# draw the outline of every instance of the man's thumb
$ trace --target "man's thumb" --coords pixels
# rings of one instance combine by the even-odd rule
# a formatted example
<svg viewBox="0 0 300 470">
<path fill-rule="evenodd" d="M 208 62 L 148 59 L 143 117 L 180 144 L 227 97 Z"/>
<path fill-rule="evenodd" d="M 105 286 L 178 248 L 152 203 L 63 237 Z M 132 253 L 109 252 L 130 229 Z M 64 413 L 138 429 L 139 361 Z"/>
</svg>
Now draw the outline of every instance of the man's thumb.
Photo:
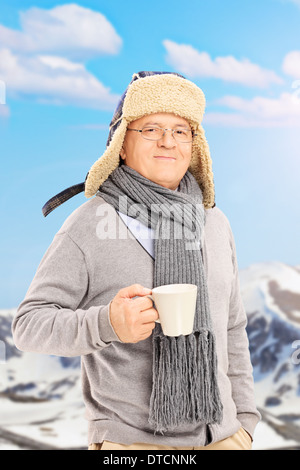
<svg viewBox="0 0 300 470">
<path fill-rule="evenodd" d="M 132 298 L 136 296 L 143 296 L 151 294 L 151 289 L 145 287 L 139 284 L 134 284 L 122 289 L 119 291 L 118 296 L 124 298 Z"/>
</svg>

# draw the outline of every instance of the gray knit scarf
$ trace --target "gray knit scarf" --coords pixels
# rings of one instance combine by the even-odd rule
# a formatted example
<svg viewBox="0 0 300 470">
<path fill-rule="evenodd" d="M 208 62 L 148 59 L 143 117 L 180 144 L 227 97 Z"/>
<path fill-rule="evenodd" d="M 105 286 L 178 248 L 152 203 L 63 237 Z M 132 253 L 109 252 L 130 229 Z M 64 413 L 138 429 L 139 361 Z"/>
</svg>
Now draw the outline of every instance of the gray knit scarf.
<svg viewBox="0 0 300 470">
<path fill-rule="evenodd" d="M 156 432 L 175 431 L 180 425 L 218 423 L 222 421 L 222 408 L 217 380 L 217 360 L 215 346 L 215 338 L 212 328 L 206 279 L 202 256 L 199 246 L 205 223 L 205 211 L 202 202 L 202 193 L 198 184 L 190 172 L 187 172 L 181 181 L 177 191 L 170 190 L 147 179 L 126 165 L 120 165 L 99 188 L 99 195 L 116 209 L 120 210 L 120 198 L 126 196 L 128 215 L 133 216 L 131 209 L 135 204 L 135 216 L 144 224 L 155 229 L 155 260 L 153 286 L 170 284 L 185 283 L 197 284 L 198 290 L 195 319 L 193 333 L 187 336 L 169 337 L 163 334 L 160 324 L 157 323 L 153 332 L 153 380 L 150 404 L 149 422 Z M 137 215 L 136 203 L 141 209 Z"/>
</svg>

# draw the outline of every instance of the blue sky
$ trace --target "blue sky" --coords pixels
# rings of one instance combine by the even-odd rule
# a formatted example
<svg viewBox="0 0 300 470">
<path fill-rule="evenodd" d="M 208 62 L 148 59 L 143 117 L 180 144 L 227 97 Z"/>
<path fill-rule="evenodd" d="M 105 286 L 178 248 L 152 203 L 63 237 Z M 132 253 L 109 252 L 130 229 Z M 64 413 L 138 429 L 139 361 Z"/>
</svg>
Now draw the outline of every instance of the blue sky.
<svg viewBox="0 0 300 470">
<path fill-rule="evenodd" d="M 207 106 L 203 123 L 211 151 L 216 189 L 216 203 L 229 218 L 235 237 L 240 269 L 258 262 L 277 261 L 299 266 L 300 214 L 299 206 L 300 140 L 300 1 L 294 0 L 226 0 L 156 1 L 83 1 L 76 3 L 34 0 L 14 0 L 0 5 L 0 151 L 2 180 L 0 190 L 1 231 L 0 260 L 0 308 L 16 307 L 23 298 L 41 258 L 66 217 L 86 199 L 80 194 L 44 219 L 40 209 L 49 198 L 70 185 L 83 181 L 91 165 L 104 151 L 110 120 L 117 100 L 128 84 L 133 73 L 140 70 L 164 70 L 182 73 L 202 88 L 206 96 Z"/>
</svg>

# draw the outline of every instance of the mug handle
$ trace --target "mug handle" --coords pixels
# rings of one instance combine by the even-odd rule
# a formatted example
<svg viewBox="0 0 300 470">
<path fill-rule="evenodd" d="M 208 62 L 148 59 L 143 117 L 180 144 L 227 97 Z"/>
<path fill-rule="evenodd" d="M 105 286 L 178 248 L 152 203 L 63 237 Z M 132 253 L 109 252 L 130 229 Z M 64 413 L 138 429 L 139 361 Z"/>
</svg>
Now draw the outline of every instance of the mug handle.
<svg viewBox="0 0 300 470">
<path fill-rule="evenodd" d="M 149 295 L 146 296 L 148 297 L 152 300 L 154 305 L 155 305 L 153 297 L 150 293 Z M 158 319 L 154 321 L 157 323 L 161 323 L 159 319 Z"/>
</svg>

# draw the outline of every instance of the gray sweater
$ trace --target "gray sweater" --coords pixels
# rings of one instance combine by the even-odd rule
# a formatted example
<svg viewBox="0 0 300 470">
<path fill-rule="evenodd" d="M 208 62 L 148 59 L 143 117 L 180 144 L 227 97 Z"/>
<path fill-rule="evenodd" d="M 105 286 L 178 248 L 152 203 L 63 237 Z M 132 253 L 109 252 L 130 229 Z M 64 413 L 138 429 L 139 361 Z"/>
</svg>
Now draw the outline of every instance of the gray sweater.
<svg viewBox="0 0 300 470">
<path fill-rule="evenodd" d="M 112 328 L 109 317 L 109 303 L 120 289 L 135 283 L 152 288 L 154 260 L 132 234 L 114 209 L 105 202 L 99 195 L 82 205 L 70 215 L 56 235 L 40 264 L 23 302 L 19 306 L 12 328 L 15 344 L 20 350 L 62 356 L 81 356 L 83 397 L 86 405 L 86 417 L 89 423 L 88 444 L 105 440 L 127 444 L 136 442 L 157 443 L 169 446 L 200 446 L 226 438 L 233 434 L 242 426 L 252 435 L 260 416 L 255 406 L 252 373 L 246 331 L 246 314 L 241 300 L 234 240 L 228 220 L 217 207 L 206 211 L 207 216 L 203 242 L 203 252 L 206 271 L 212 320 L 217 342 L 218 368 L 218 379 L 224 411 L 222 425 L 193 425 L 182 427 L 173 432 L 155 435 L 148 422 L 149 403 L 152 386 L 152 337 L 135 344 L 122 343 Z"/>
</svg>

